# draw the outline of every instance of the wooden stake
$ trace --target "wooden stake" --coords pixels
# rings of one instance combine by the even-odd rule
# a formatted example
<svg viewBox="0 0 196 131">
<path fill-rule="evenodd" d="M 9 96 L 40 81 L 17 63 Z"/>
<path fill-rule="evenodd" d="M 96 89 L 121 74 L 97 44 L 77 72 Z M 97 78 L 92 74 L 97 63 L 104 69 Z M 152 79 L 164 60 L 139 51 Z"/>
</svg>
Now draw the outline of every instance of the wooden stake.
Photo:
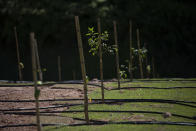
<svg viewBox="0 0 196 131">
<path fill-rule="evenodd" d="M 150 78 L 151 70 L 150 72 L 147 68 L 148 64 L 148 54 L 146 54 L 146 56 L 144 60 L 145 60 L 145 65 L 144 63 L 146 77 L 147 78 L 149 79 Z M 148 49 L 147 48 L 147 43 L 144 43 L 144 48 Z"/>
<path fill-rule="evenodd" d="M 153 78 L 156 78 L 155 68 L 154 61 L 154 57 L 152 57 L 152 66 L 153 74 Z"/>
<path fill-rule="evenodd" d="M 151 70 L 150 72 L 147 68 L 148 64 L 148 57 L 146 55 L 145 62 L 145 66 L 146 74 L 146 78 L 150 79 L 148 78 L 150 78 Z"/>
<path fill-rule="evenodd" d="M 78 46 L 80 57 L 81 68 L 82 72 L 82 76 L 84 83 L 84 110 L 86 123 L 89 123 L 88 108 L 88 98 L 87 91 L 88 93 L 87 88 L 87 82 L 86 75 L 85 62 L 83 53 L 83 49 L 81 35 L 80 30 L 79 17 L 77 16 L 75 16 L 76 34 L 77 33 Z"/>
<path fill-rule="evenodd" d="M 36 114 L 37 130 L 40 131 L 41 131 L 41 124 L 40 120 L 39 105 L 39 95 L 40 91 L 37 86 L 37 71 L 36 62 L 35 47 L 35 43 L 34 34 L 32 31 L 30 34 L 30 44 L 31 48 L 32 64 L 32 70 L 34 85 L 34 94 L 36 106 Z"/>
<path fill-rule="evenodd" d="M 143 75 L 143 70 L 142 59 L 140 53 L 138 53 L 139 55 L 138 54 L 139 58 L 139 63 L 140 69 L 140 73 L 142 80 L 144 78 Z M 138 51 L 140 51 L 140 42 L 139 29 L 137 29 L 137 39 Z"/>
<path fill-rule="evenodd" d="M 61 58 L 62 57 L 58 56 L 58 61 L 57 59 L 58 67 L 58 73 L 59 81 L 61 81 Z"/>
<path fill-rule="evenodd" d="M 22 69 L 20 65 L 20 54 L 19 49 L 18 38 L 17 34 L 16 27 L 14 27 L 14 31 L 16 44 L 16 48 L 17 58 L 18 66 L 19 80 L 22 81 L 23 80 Z"/>
<path fill-rule="evenodd" d="M 130 27 L 130 38 L 129 36 L 130 40 L 130 51 L 129 55 L 130 53 L 129 67 L 130 81 L 134 80 L 133 79 L 133 69 L 132 71 L 133 65 L 133 57 L 132 59 L 133 54 L 132 50 L 133 46 L 132 37 L 132 22 L 130 19 L 129 23 Z"/>
<path fill-rule="evenodd" d="M 76 80 L 76 74 L 75 70 L 72 70 L 73 76 L 73 80 Z"/>
<path fill-rule="evenodd" d="M 37 64 L 37 69 L 39 76 L 39 80 L 42 81 L 43 81 L 43 75 L 40 63 L 39 55 L 38 50 L 37 41 L 35 38 L 35 52 Z"/>
<path fill-rule="evenodd" d="M 120 75 L 119 62 L 119 52 L 118 43 L 117 32 L 116 21 L 113 21 L 114 31 L 114 37 L 115 45 L 117 50 L 116 51 L 116 63 L 117 73 L 118 85 L 118 89 L 120 89 Z"/>
<path fill-rule="evenodd" d="M 101 38 L 100 34 L 101 36 L 101 24 L 100 19 L 99 17 L 97 22 L 99 22 L 97 24 L 99 36 L 99 42 L 98 40 L 99 44 L 99 54 L 100 68 L 100 73 L 101 87 L 102 101 L 104 104 L 104 91 L 103 76 L 103 67 L 102 52 L 102 46 L 100 36 Z"/>
</svg>

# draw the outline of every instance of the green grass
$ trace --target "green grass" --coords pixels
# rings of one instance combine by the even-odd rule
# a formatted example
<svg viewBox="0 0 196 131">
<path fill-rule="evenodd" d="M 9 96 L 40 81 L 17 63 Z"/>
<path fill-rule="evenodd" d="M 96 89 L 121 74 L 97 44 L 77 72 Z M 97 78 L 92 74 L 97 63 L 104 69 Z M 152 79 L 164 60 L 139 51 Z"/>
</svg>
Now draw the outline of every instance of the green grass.
<svg viewBox="0 0 196 131">
<path fill-rule="evenodd" d="M 120 90 L 122 91 L 116 90 L 111 90 L 109 91 L 105 90 L 105 99 L 164 99 L 177 100 L 192 101 L 196 101 L 196 89 L 185 88 L 183 89 L 172 89 L 168 90 L 160 89 L 134 89 Z M 165 112 L 169 112 L 181 115 L 190 116 L 196 116 L 196 109 L 194 108 L 181 105 L 173 104 L 162 103 L 144 102 L 135 102 L 130 103 L 125 103 L 121 105 L 97 104 L 89 105 L 89 110 L 110 110 L 133 111 L 150 111 Z M 185 131 L 183 130 L 190 131 L 195 131 L 196 127 L 191 126 L 157 125 L 103 125 L 101 126 L 90 126 L 68 127 L 58 127 L 60 128 L 52 127 L 45 127 L 44 130 L 49 131 L 53 130 L 58 131 L 70 130 L 77 131 L 119 131 L 119 130 L 126 131 L 130 130 L 139 131 L 147 130 L 148 131 Z M 168 118 L 163 118 L 162 114 L 156 114 L 134 113 L 89 113 L 90 119 L 103 120 L 116 122 L 119 121 L 125 121 L 150 120 L 161 121 L 184 122 L 192 122 L 196 123 L 196 120 L 192 120 L 184 118 L 172 116 Z M 170 87 L 177 87 L 196 86 L 196 82 L 171 81 L 151 82 L 146 82 L 136 81 L 129 83 L 123 83 L 122 86 L 126 87 L 128 86 L 135 87 L 139 86 L 144 87 L 157 87 L 161 88 Z M 96 88 L 89 94 L 89 98 L 95 99 L 96 98 L 101 98 L 100 89 Z M 64 113 L 63 116 L 70 117 L 84 118 L 84 113 Z M 83 106 L 74 106 L 68 110 L 83 110 Z M 117 87 L 117 84 L 113 82 L 114 83 L 107 83 L 106 87 Z"/>
<path fill-rule="evenodd" d="M 130 82 L 121 83 L 121 87 L 157 87 L 161 88 L 176 87 L 196 87 L 196 80 L 195 82 L 193 81 L 168 81 L 170 82 L 166 81 L 156 81 L 150 82 L 148 81 L 144 82 L 138 81 L 134 81 L 130 83 Z M 117 83 L 113 82 L 111 82 L 107 84 L 104 86 L 109 87 L 114 87 L 114 88 L 116 87 L 117 89 Z"/>
<path fill-rule="evenodd" d="M 156 90 L 158 89 L 126 89 L 128 90 L 124 90 L 118 91 L 120 90 L 105 91 L 105 99 L 166 99 L 181 100 L 192 101 L 196 100 L 196 89 L 172 89 L 168 90 L 160 89 Z M 101 98 L 101 95 L 99 90 L 98 90 L 96 91 L 95 91 L 90 94 L 89 95 L 90 98 L 95 99 Z"/>
<path fill-rule="evenodd" d="M 48 127 L 44 128 L 45 130 L 46 131 L 77 131 L 132 131 L 130 130 L 135 131 L 195 131 L 196 128 L 194 127 L 181 126 L 165 125 L 103 125 L 99 126 L 88 126 L 72 127 Z"/>
</svg>

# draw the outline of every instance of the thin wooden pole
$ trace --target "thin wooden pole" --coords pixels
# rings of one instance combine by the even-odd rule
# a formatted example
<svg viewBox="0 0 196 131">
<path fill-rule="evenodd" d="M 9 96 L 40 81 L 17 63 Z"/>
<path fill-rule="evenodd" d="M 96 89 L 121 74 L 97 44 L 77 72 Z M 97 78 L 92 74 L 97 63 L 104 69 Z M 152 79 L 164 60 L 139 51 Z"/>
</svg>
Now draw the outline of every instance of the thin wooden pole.
<svg viewBox="0 0 196 131">
<path fill-rule="evenodd" d="M 140 73 L 142 80 L 144 78 L 143 75 L 143 70 L 142 59 L 140 53 L 138 53 L 139 59 Z M 140 51 L 140 40 L 139 29 L 137 29 L 137 39 L 138 51 Z"/>
<path fill-rule="evenodd" d="M 72 70 L 73 76 L 73 80 L 76 80 L 76 74 L 75 70 Z"/>
<path fill-rule="evenodd" d="M 87 86 L 86 71 L 85 66 L 85 62 L 83 53 L 83 49 L 81 35 L 80 30 L 79 17 L 77 16 L 75 16 L 76 34 L 77 33 L 78 46 L 80 57 L 81 68 L 82 72 L 82 76 L 84 83 L 84 110 L 86 123 L 89 123 L 88 107 L 88 98 L 87 91 L 88 93 Z"/>
<path fill-rule="evenodd" d="M 119 54 L 118 41 L 117 32 L 116 21 L 113 21 L 114 31 L 114 38 L 116 49 L 116 67 L 117 73 L 118 85 L 118 89 L 120 89 L 120 75 L 119 62 Z"/>
<path fill-rule="evenodd" d="M 130 53 L 129 67 L 130 81 L 134 80 L 133 79 L 133 57 L 132 59 L 133 55 L 132 49 L 133 47 L 132 34 L 132 22 L 130 19 L 129 23 L 130 27 L 130 32 L 129 30 L 130 34 L 130 38 L 129 36 L 130 40 L 130 52 L 129 55 Z"/>
<path fill-rule="evenodd" d="M 154 61 L 154 57 L 152 57 L 152 66 L 153 74 L 153 78 L 156 78 L 155 67 Z"/>
<path fill-rule="evenodd" d="M 35 52 L 37 64 L 37 69 L 39 76 L 39 80 L 42 81 L 43 81 L 43 74 L 41 68 L 39 56 L 37 42 L 36 38 L 35 41 Z"/>
<path fill-rule="evenodd" d="M 148 66 L 148 58 L 146 54 L 145 62 L 145 66 L 146 74 L 146 78 L 150 78 L 151 71 L 148 69 L 149 64 Z"/>
<path fill-rule="evenodd" d="M 63 80 L 61 78 L 61 58 L 62 57 L 58 56 L 58 61 L 57 59 L 58 67 L 58 73 L 59 81 Z"/>
<path fill-rule="evenodd" d="M 148 54 L 146 52 L 146 55 L 144 59 L 145 61 L 144 65 L 145 69 L 145 74 L 146 76 L 144 77 L 149 78 L 150 78 L 150 70 L 148 68 Z M 144 43 L 144 48 L 147 49 L 147 43 Z"/>
<path fill-rule="evenodd" d="M 36 106 L 36 114 L 37 130 L 40 131 L 41 131 L 41 124 L 40 120 L 39 105 L 39 97 L 40 91 L 37 86 L 37 71 L 36 62 L 35 47 L 35 43 L 34 34 L 32 31 L 30 34 L 30 44 L 31 48 L 32 64 L 32 70 L 34 85 L 34 94 Z"/>
<path fill-rule="evenodd" d="M 17 58 L 18 66 L 19 80 L 22 81 L 23 79 L 22 71 L 22 67 L 20 65 L 20 55 L 19 48 L 18 39 L 16 27 L 14 27 L 14 31 L 16 44 L 16 48 Z"/>
<path fill-rule="evenodd" d="M 99 54 L 100 68 L 100 73 L 101 87 L 102 101 L 104 104 L 104 91 L 103 76 L 103 65 L 102 54 L 102 50 L 101 37 L 100 39 L 101 35 L 100 37 L 101 33 L 101 25 L 100 18 L 98 18 L 97 23 L 98 30 L 99 36 L 99 42 L 98 40 L 99 44 Z"/>
</svg>

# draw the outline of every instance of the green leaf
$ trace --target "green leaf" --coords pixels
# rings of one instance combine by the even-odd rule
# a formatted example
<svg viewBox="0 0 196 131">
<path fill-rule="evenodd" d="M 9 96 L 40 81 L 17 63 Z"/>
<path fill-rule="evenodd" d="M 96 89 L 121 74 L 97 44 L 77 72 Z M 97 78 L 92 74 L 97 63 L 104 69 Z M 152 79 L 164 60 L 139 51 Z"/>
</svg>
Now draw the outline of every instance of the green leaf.
<svg viewBox="0 0 196 131">
<path fill-rule="evenodd" d="M 89 82 L 89 78 L 86 74 L 86 82 L 88 83 Z"/>
<path fill-rule="evenodd" d="M 45 72 L 48 70 L 45 68 L 43 68 L 42 71 Z"/>
<path fill-rule="evenodd" d="M 24 64 L 21 62 L 20 61 L 19 65 L 22 70 L 24 68 Z"/>
<path fill-rule="evenodd" d="M 88 27 L 88 30 L 92 32 L 94 29 L 94 27 Z"/>
<path fill-rule="evenodd" d="M 92 34 L 88 33 L 87 32 L 86 36 L 90 36 Z"/>
</svg>

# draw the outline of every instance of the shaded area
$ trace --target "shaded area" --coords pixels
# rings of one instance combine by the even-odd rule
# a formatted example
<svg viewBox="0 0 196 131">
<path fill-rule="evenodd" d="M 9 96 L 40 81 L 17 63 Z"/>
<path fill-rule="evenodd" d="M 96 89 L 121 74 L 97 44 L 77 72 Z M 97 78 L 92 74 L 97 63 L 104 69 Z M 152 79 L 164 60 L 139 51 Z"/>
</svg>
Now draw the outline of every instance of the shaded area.
<svg viewBox="0 0 196 131">
<path fill-rule="evenodd" d="M 21 60 L 25 67 L 23 71 L 24 77 L 27 80 L 31 80 L 31 74 L 29 74 L 31 67 L 30 63 L 29 42 L 29 32 L 34 30 L 38 42 L 38 46 L 40 54 L 41 67 L 48 69 L 44 74 L 44 80 L 58 80 L 57 65 L 57 56 L 61 56 L 62 60 L 62 79 L 73 79 L 72 71 L 76 71 L 76 79 L 81 79 L 75 32 L 74 17 L 76 15 L 80 16 L 81 22 L 81 28 L 83 39 L 86 43 L 85 33 L 87 33 L 88 26 L 96 26 L 96 20 L 99 16 L 103 24 L 102 29 L 107 30 L 110 34 L 110 44 L 115 43 L 113 42 L 112 19 L 117 21 L 119 44 L 120 64 L 124 64 L 124 60 L 128 59 L 129 35 L 128 36 L 129 19 L 132 19 L 133 23 L 133 46 L 136 47 L 136 33 L 135 31 L 138 27 L 141 31 L 141 46 L 143 46 L 145 42 L 149 51 L 149 60 L 151 60 L 151 56 L 154 56 L 157 73 L 162 77 L 194 77 L 196 73 L 195 69 L 196 45 L 196 37 L 195 39 L 196 30 L 195 1 L 191 0 L 150 0 L 152 1 L 140 0 L 87 0 L 76 1 L 68 0 L 60 0 L 53 2 L 46 0 L 39 1 L 37 0 L 33 1 L 0 0 L 0 19 L 1 17 L 0 26 L 1 30 L 0 35 L 0 58 L 3 62 L 0 66 L 0 79 L 18 80 L 15 41 L 13 27 L 16 26 L 17 28 L 18 37 Z M 88 75 L 91 78 L 99 77 L 99 67 L 94 65 L 99 61 L 88 54 L 88 45 L 84 43 L 84 50 L 87 63 Z M 104 78 L 112 78 L 115 73 L 114 68 L 110 66 L 115 64 L 114 57 L 106 55 L 103 57 L 104 69 Z M 133 75 L 138 78 L 138 70 L 136 70 Z M 137 62 L 133 64 L 137 65 Z"/>
</svg>

